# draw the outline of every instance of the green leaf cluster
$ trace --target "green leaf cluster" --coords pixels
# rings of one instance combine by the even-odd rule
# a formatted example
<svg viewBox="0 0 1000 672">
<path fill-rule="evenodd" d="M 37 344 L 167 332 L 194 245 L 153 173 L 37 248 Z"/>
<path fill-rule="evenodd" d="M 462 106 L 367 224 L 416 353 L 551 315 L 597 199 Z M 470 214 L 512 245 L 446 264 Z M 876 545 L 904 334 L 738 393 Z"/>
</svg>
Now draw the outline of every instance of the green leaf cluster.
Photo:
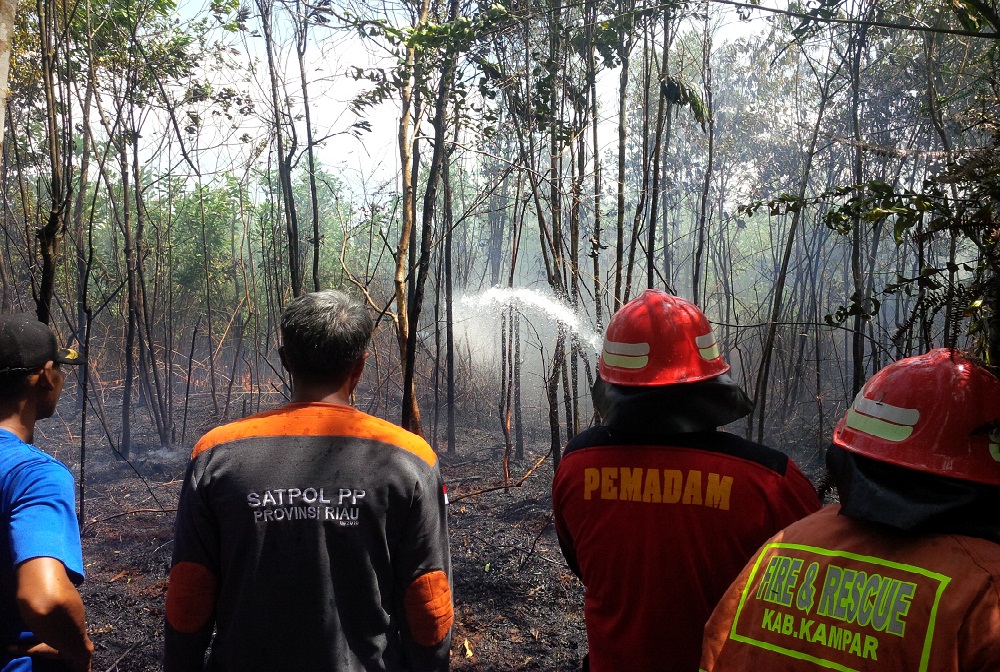
<svg viewBox="0 0 1000 672">
<path fill-rule="evenodd" d="M 864 320 L 871 320 L 879 311 L 881 307 L 880 301 L 873 297 L 866 297 L 856 291 L 850 298 L 850 303 L 846 306 L 842 305 L 837 307 L 834 313 L 825 315 L 824 318 L 825 323 L 832 326 L 844 324 L 850 317 L 859 316 Z"/>
</svg>

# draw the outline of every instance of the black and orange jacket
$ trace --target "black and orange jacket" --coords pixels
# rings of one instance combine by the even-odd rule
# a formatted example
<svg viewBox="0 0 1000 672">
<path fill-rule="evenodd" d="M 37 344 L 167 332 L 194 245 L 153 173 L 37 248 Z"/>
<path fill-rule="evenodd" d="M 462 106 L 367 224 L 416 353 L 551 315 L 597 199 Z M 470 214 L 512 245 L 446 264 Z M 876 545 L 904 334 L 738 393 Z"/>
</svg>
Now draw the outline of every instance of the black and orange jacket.
<svg viewBox="0 0 1000 672">
<path fill-rule="evenodd" d="M 166 601 L 165 672 L 200 670 L 214 627 L 215 635 L 205 669 L 232 672 L 283 670 L 416 672 L 447 670 L 453 616 L 444 487 L 435 455 L 422 439 L 393 425 L 349 407 L 323 403 L 294 403 L 212 430 L 196 444 L 181 492 L 175 529 L 175 544 Z"/>
<path fill-rule="evenodd" d="M 705 431 L 670 434 L 655 431 L 664 424 L 651 415 L 641 427 L 598 426 L 572 439 L 556 471 L 553 486 L 553 506 L 558 537 L 568 563 L 586 586 L 584 608 L 592 672 L 691 672 L 697 669 L 704 625 L 716 603 L 747 560 L 769 536 L 820 507 L 816 489 L 785 454 L 723 432 Z"/>
</svg>

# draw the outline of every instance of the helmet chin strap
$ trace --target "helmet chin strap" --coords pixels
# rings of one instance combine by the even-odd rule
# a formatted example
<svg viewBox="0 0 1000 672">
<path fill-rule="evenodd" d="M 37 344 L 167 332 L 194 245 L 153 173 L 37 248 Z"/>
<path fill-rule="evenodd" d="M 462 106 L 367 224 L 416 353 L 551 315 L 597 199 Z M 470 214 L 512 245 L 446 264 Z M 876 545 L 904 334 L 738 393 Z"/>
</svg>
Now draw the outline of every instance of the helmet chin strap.
<svg viewBox="0 0 1000 672">
<path fill-rule="evenodd" d="M 601 417 L 604 426 L 632 435 L 660 435 L 709 431 L 732 422 L 751 413 L 752 404 L 744 391 L 726 374 L 709 380 L 665 386 L 630 387 L 611 384 L 598 378 L 592 389 L 595 410 Z"/>
</svg>

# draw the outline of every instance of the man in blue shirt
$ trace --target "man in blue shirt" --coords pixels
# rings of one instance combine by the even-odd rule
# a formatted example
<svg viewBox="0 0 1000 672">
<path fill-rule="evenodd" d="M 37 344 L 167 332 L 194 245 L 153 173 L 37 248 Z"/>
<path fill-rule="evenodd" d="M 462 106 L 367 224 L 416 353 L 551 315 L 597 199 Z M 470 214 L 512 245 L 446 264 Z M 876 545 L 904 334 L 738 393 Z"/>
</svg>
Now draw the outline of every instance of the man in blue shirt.
<svg viewBox="0 0 1000 672">
<path fill-rule="evenodd" d="M 79 533 L 74 510 L 74 487 L 72 475 L 64 465 L 32 445 L 35 422 L 53 415 L 65 380 L 59 364 L 83 364 L 83 358 L 75 351 L 58 348 L 50 328 L 27 315 L 0 315 L 0 672 L 90 672 L 93 647 L 86 633 L 83 604 L 76 587 L 83 579 L 83 564 Z"/>
</svg>

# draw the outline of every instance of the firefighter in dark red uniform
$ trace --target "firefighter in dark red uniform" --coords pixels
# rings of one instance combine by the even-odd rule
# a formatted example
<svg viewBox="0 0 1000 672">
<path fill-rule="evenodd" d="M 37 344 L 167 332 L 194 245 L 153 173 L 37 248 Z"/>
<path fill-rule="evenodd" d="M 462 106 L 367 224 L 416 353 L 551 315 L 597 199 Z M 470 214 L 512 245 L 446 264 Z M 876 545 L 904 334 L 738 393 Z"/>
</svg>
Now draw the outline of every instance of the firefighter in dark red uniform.
<svg viewBox="0 0 1000 672">
<path fill-rule="evenodd" d="M 626 671 L 697 671 L 704 623 L 722 594 L 760 544 L 784 526 L 820 508 L 815 488 L 785 454 L 715 429 L 748 414 L 752 407 L 744 391 L 731 379 L 707 319 L 694 304 L 660 291 L 648 290 L 617 312 L 608 326 L 593 398 L 603 423 L 580 434 L 568 444 L 553 481 L 553 504 L 557 533 L 568 564 L 584 583 L 590 669 L 595 672 Z"/>
<path fill-rule="evenodd" d="M 715 610 L 707 627 L 701 668 L 710 672 L 781 670 L 785 672 L 818 672 L 822 670 L 952 672 L 1000 670 L 1000 441 L 1000 380 L 956 351 L 941 349 L 887 366 L 866 384 L 835 430 L 827 461 L 841 501 L 777 533 L 751 560 Z"/>
</svg>

